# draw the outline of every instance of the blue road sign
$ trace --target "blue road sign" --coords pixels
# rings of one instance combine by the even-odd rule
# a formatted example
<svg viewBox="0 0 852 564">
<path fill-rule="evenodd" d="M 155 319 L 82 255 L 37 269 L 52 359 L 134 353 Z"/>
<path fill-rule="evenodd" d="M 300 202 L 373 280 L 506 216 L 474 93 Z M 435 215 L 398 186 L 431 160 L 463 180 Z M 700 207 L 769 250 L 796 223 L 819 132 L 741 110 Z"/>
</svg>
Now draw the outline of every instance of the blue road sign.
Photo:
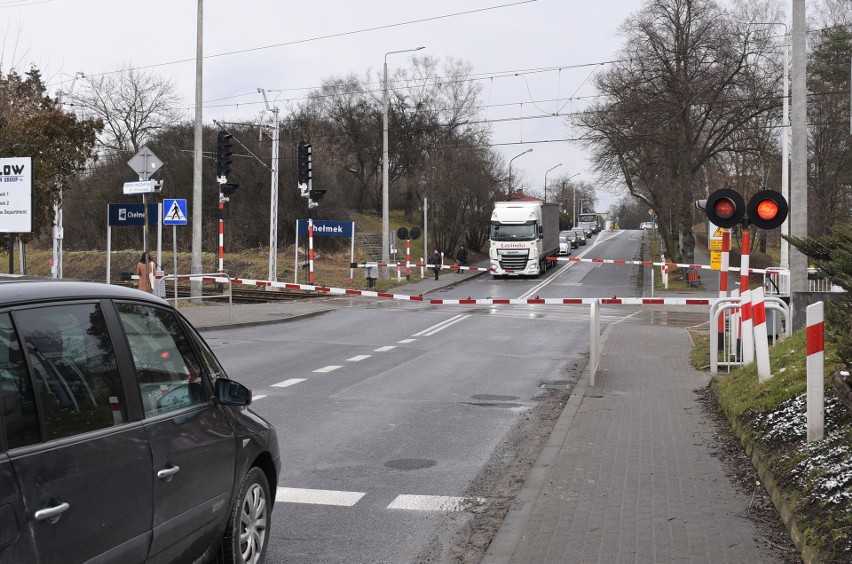
<svg viewBox="0 0 852 564">
<path fill-rule="evenodd" d="M 352 237 L 354 230 L 354 222 L 346 222 L 327 220 L 314 220 L 313 225 L 314 237 Z M 308 232 L 307 228 L 308 224 L 307 220 L 298 219 L 297 222 L 298 233 L 302 236 L 307 236 Z"/>
<path fill-rule="evenodd" d="M 108 205 L 108 222 L 110 226 L 139 226 L 144 225 L 145 209 L 143 203 L 112 203 Z M 154 226 L 158 224 L 158 219 L 157 215 L 158 211 L 157 203 L 148 203 L 148 226 Z"/>
<path fill-rule="evenodd" d="M 174 225 L 188 225 L 187 214 L 187 208 L 186 199 L 164 199 L 163 204 L 163 225 L 167 226 Z"/>
</svg>

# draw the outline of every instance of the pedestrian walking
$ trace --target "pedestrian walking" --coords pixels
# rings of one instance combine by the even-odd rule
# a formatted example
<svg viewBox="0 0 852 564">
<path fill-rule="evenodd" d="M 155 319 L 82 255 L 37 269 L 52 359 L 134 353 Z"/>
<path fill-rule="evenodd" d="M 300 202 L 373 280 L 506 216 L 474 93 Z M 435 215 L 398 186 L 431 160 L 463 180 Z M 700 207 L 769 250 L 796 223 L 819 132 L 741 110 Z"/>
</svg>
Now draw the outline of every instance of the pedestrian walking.
<svg viewBox="0 0 852 564">
<path fill-rule="evenodd" d="M 136 272 L 139 278 L 138 289 L 146 292 L 151 293 L 153 289 L 153 280 L 155 269 L 154 261 L 150 260 L 147 252 L 143 252 L 136 266 Z"/>
<path fill-rule="evenodd" d="M 465 246 L 461 245 L 457 254 L 456 260 L 457 258 L 458 267 L 467 266 L 468 256 L 468 252 Z M 460 273 L 463 271 L 459 267 L 458 272 Z"/>
<path fill-rule="evenodd" d="M 430 259 L 430 262 L 433 266 L 435 280 L 439 280 L 439 275 L 442 264 L 442 258 L 438 250 L 435 249 Z"/>
</svg>

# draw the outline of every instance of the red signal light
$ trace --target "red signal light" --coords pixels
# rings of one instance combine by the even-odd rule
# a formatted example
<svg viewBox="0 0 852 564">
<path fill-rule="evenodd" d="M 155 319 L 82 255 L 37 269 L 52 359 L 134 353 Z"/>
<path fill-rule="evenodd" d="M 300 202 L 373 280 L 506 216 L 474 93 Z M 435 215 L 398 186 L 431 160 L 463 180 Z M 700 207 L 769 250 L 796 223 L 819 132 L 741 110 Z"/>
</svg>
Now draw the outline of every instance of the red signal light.
<svg viewBox="0 0 852 564">
<path fill-rule="evenodd" d="M 714 205 L 714 209 L 716 213 L 720 218 L 727 219 L 732 217 L 736 211 L 736 207 L 732 201 L 728 199 L 724 198 L 717 201 Z"/>
<path fill-rule="evenodd" d="M 747 209 L 749 220 L 755 226 L 761 229 L 767 230 L 774 229 L 781 226 L 788 214 L 789 208 L 785 198 L 780 193 L 770 190 L 761 190 L 750 199 Z"/>
<path fill-rule="evenodd" d="M 758 216 L 762 219 L 767 221 L 773 219 L 777 215 L 778 211 L 778 207 L 777 203 L 771 200 L 764 200 L 757 204 L 757 210 Z"/>
</svg>

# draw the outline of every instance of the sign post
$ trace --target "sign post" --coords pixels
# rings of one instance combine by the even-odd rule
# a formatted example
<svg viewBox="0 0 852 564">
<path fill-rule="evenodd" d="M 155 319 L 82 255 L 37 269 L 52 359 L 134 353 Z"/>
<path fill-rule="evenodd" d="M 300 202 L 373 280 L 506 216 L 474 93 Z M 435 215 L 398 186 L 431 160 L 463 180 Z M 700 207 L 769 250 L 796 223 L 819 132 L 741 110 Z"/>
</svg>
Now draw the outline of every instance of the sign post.
<svg viewBox="0 0 852 564">
<path fill-rule="evenodd" d="M 149 181 L 150 175 L 157 171 L 164 163 L 145 145 L 126 163 L 138 174 L 140 182 L 136 183 L 125 183 L 125 194 L 136 193 L 141 193 L 143 197 L 143 204 L 146 215 L 147 213 L 147 198 L 146 194 L 157 191 L 158 184 L 153 181 Z M 147 234 L 148 220 L 143 223 L 143 252 L 148 253 Z M 137 185 L 134 192 L 127 192 L 128 184 Z M 163 183 L 159 183 L 160 190 Z"/>
<path fill-rule="evenodd" d="M 178 271 L 177 262 L 177 226 L 182 225 L 184 226 L 188 224 L 186 199 L 164 199 L 163 204 L 163 219 L 162 224 L 167 226 L 170 225 L 173 227 L 173 258 L 174 288 L 175 307 L 178 307 L 178 286 L 177 275 Z"/>
</svg>

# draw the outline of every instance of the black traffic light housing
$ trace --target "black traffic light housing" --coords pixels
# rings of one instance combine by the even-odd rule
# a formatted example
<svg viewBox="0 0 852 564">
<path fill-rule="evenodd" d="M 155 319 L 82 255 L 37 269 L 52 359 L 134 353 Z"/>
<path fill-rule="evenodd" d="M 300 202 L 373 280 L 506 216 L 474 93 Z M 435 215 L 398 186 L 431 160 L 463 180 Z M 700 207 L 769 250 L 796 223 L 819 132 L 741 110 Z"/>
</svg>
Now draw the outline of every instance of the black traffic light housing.
<svg viewBox="0 0 852 564">
<path fill-rule="evenodd" d="M 239 185 L 231 183 L 224 183 L 220 185 L 220 190 L 223 196 L 228 197 L 230 196 L 238 189 Z"/>
<path fill-rule="evenodd" d="M 787 216 L 789 208 L 785 198 L 780 193 L 770 190 L 761 190 L 752 197 L 746 205 L 742 196 L 737 192 L 729 188 L 722 188 L 709 195 L 707 200 L 700 200 L 696 202 L 696 207 L 705 212 L 710 222 L 719 227 L 730 228 L 742 223 L 745 227 L 752 225 L 764 230 L 774 229 L 781 226 Z"/>
<path fill-rule="evenodd" d="M 217 137 L 216 166 L 216 172 L 217 178 L 222 177 L 226 177 L 231 171 L 231 157 L 233 153 L 232 148 L 232 135 L 223 130 L 220 130 Z"/>
<path fill-rule="evenodd" d="M 297 151 L 297 176 L 298 184 L 308 184 L 312 177 L 312 148 L 310 144 L 303 141 L 298 144 Z"/>
<path fill-rule="evenodd" d="M 309 192 L 309 200 L 313 202 L 318 203 L 324 196 L 327 190 L 323 189 L 311 189 Z"/>
</svg>

